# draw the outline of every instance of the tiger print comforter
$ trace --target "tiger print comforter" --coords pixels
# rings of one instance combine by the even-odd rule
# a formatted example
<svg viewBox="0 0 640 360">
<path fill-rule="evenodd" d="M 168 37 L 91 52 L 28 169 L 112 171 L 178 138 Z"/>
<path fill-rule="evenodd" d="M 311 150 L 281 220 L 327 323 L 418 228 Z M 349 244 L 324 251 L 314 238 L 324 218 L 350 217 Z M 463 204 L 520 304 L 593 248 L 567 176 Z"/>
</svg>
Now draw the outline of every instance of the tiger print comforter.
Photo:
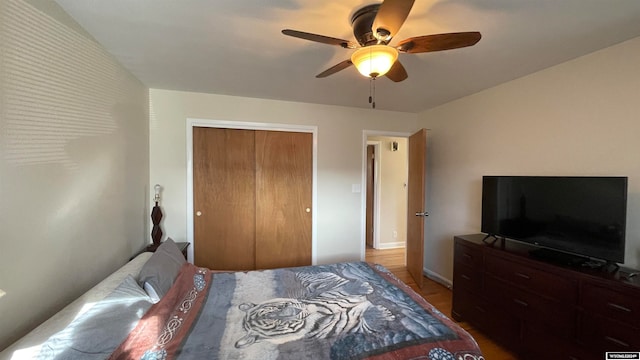
<svg viewBox="0 0 640 360">
<path fill-rule="evenodd" d="M 261 359 L 374 359 L 475 360 L 484 359 L 473 338 L 381 266 L 360 262 L 351 263 L 245 272 L 218 273 L 186 263 L 169 293 L 146 313 L 135 329 L 113 354 L 111 359 Z"/>
</svg>

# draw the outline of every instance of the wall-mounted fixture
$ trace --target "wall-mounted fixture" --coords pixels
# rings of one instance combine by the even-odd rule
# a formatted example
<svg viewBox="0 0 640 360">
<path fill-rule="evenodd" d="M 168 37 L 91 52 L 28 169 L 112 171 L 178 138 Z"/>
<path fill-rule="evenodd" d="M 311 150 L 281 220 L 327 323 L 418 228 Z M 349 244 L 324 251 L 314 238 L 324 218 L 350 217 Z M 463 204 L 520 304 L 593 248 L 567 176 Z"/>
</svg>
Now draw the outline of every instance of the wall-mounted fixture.
<svg viewBox="0 0 640 360">
<path fill-rule="evenodd" d="M 393 141 L 391 144 L 391 150 L 393 151 L 397 151 L 398 149 L 398 143 L 397 141 Z"/>
</svg>

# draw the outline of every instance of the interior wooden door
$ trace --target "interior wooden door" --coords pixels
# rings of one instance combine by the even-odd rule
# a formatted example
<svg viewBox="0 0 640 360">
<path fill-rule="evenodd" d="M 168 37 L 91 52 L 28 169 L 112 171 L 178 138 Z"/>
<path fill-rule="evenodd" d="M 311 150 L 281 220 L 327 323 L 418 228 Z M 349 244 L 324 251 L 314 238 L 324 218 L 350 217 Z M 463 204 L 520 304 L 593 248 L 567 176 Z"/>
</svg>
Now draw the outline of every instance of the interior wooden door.
<svg viewBox="0 0 640 360">
<path fill-rule="evenodd" d="M 424 240 L 425 221 L 424 217 L 426 213 L 425 186 L 426 168 L 426 152 L 427 136 L 426 129 L 422 129 L 409 137 L 409 149 L 408 190 L 407 240 L 406 249 L 407 269 L 417 285 L 421 288 L 423 283 Z"/>
<path fill-rule="evenodd" d="M 366 247 L 373 247 L 374 229 L 374 212 L 375 176 L 375 145 L 367 145 L 367 160 L 366 201 Z"/>
<path fill-rule="evenodd" d="M 256 187 L 255 176 L 255 152 L 254 131 L 245 130 L 193 127 L 193 139 L 194 239 L 194 262 L 197 266 L 225 270 L 245 270 L 255 268 L 255 191 Z"/>
<path fill-rule="evenodd" d="M 312 247 L 311 231 L 312 227 L 312 182 L 313 138 L 311 133 L 305 133 L 270 131 L 255 131 L 256 192 L 256 269 L 311 265 Z"/>
</svg>

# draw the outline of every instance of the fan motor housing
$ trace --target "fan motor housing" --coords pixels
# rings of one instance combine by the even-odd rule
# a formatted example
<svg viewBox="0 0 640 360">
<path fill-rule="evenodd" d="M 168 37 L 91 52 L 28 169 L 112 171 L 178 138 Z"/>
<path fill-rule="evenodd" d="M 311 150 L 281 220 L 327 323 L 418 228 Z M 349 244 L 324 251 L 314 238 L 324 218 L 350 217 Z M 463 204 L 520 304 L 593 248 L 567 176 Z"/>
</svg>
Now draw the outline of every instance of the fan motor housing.
<svg viewBox="0 0 640 360">
<path fill-rule="evenodd" d="M 372 31 L 372 27 L 380 6 L 380 4 L 373 4 L 364 7 L 356 11 L 352 16 L 351 21 L 354 35 L 359 44 L 364 47 L 365 46 L 376 44 L 386 44 L 386 42 L 380 41 L 375 37 Z"/>
</svg>

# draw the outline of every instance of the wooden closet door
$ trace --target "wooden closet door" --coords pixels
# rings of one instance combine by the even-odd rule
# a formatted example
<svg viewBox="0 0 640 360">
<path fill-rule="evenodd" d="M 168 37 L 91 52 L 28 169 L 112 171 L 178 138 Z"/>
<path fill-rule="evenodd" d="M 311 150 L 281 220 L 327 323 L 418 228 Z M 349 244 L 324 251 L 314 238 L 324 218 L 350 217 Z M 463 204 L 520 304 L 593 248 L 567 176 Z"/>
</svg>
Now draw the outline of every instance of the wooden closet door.
<svg viewBox="0 0 640 360">
<path fill-rule="evenodd" d="M 245 270 L 255 268 L 255 208 L 256 200 L 254 131 L 244 130 L 193 127 L 193 135 L 194 229 L 194 261 L 196 265 L 213 269 L 234 270 Z"/>
<path fill-rule="evenodd" d="M 311 265 L 312 185 L 312 133 L 303 133 L 268 131 L 255 131 L 256 184 L 256 269 L 268 268 Z"/>
</svg>

